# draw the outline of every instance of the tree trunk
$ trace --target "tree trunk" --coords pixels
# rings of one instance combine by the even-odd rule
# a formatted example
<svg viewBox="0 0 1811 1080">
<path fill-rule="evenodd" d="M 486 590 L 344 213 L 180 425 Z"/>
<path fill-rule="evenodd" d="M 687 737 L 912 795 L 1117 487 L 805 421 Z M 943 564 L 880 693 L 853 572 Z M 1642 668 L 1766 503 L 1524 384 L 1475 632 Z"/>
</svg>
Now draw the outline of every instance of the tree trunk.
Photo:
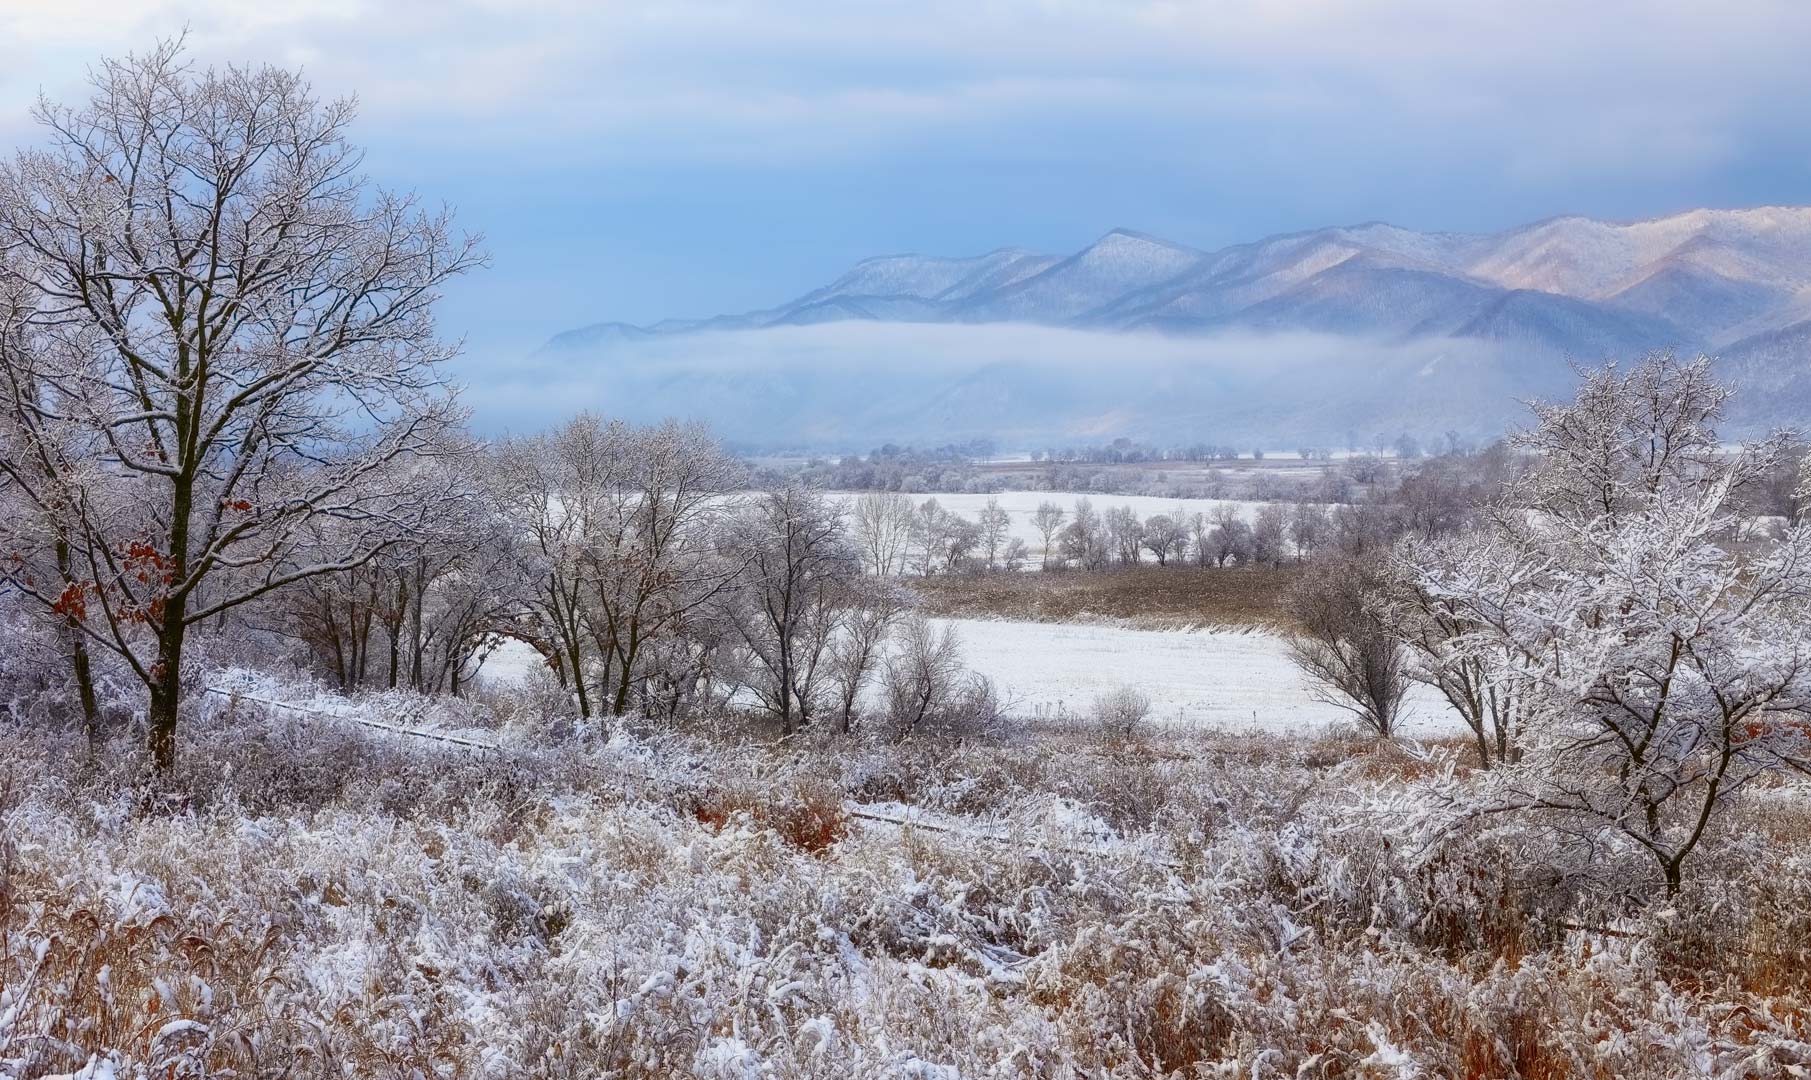
<svg viewBox="0 0 1811 1080">
<path fill-rule="evenodd" d="M 150 690 L 148 746 L 156 772 L 167 775 L 174 767 L 176 755 L 176 736 L 181 695 L 181 663 L 185 636 L 188 593 L 180 590 L 186 584 L 188 539 L 193 497 L 193 479 L 186 474 L 176 477 L 173 485 L 167 566 L 164 570 L 165 584 L 177 586 L 163 600 L 162 611 L 157 613 L 158 636 L 158 656 L 155 664 L 148 673 Z"/>
<path fill-rule="evenodd" d="M 185 630 L 179 601 L 165 610 L 165 621 L 158 640 L 158 659 L 151 672 L 148 746 L 157 772 L 167 774 L 175 765 L 178 712 L 181 696 L 181 664 Z"/>
<path fill-rule="evenodd" d="M 639 626 L 632 620 L 629 630 L 629 635 L 621 659 L 622 665 L 616 694 L 612 707 L 612 714 L 619 717 L 626 714 L 633 680 L 634 665 L 639 649 Z"/>
<path fill-rule="evenodd" d="M 99 743 L 101 736 L 100 721 L 89 656 L 78 610 L 72 609 L 65 614 L 65 624 L 71 661 L 83 713 L 85 734 L 91 743 Z M 68 541 L 59 535 L 54 546 L 59 571 L 67 590 L 77 584 L 73 574 L 73 560 Z"/>
</svg>

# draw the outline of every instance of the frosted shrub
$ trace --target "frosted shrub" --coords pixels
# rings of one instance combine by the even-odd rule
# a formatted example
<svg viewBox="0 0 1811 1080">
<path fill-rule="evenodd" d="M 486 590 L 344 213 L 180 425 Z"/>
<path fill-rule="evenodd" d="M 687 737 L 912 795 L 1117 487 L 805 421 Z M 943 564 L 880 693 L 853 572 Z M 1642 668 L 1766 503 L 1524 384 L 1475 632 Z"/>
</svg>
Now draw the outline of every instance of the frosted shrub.
<svg viewBox="0 0 1811 1080">
<path fill-rule="evenodd" d="M 1131 687 L 1122 686 L 1097 698 L 1093 704 L 1092 718 L 1103 735 L 1112 738 L 1132 738 L 1142 732 L 1151 710 L 1151 702 L 1148 696 Z"/>
</svg>

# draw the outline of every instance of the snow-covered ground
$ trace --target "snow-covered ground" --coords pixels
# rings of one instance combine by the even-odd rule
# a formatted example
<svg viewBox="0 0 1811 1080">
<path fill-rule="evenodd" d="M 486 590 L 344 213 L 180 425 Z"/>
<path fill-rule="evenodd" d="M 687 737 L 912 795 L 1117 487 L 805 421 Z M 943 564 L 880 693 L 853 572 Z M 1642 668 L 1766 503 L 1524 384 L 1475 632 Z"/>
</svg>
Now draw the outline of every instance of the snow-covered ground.
<svg viewBox="0 0 1811 1080">
<path fill-rule="evenodd" d="M 477 675 L 478 681 L 498 685 L 517 685 L 523 682 L 531 671 L 545 667 L 545 661 L 539 653 L 522 641 L 511 639 L 505 641 L 488 655 Z"/>
<path fill-rule="evenodd" d="M 1154 722 L 1236 731 L 1252 729 L 1303 734 L 1352 720 L 1349 713 L 1314 699 L 1276 635 L 1253 631 L 1154 631 L 1096 625 L 962 619 L 941 621 L 957 629 L 967 666 L 993 680 L 1015 715 L 1031 718 L 1085 717 L 1096 697 L 1121 686 L 1132 686 L 1152 699 Z M 1403 717 L 1402 733 L 1420 736 L 1456 734 L 1463 730 L 1459 720 L 1438 697 L 1417 686 Z M 489 682 L 518 682 L 542 660 L 525 645 L 509 641 L 490 656 L 479 678 Z"/>
<path fill-rule="evenodd" d="M 1086 716 L 1096 696 L 1123 685 L 1133 687 L 1151 698 L 1153 721 L 1226 730 L 1258 730 L 1304 733 L 1352 720 L 1348 712 L 1315 700 L 1288 657 L 1281 637 L 1256 631 L 1154 631 L 1095 625 L 961 619 L 947 621 L 961 637 L 966 664 L 993 680 L 1016 714 L 1033 717 Z M 1464 731 L 1460 721 L 1438 697 L 1417 686 L 1401 721 L 1404 735 L 1448 735 Z"/>
</svg>

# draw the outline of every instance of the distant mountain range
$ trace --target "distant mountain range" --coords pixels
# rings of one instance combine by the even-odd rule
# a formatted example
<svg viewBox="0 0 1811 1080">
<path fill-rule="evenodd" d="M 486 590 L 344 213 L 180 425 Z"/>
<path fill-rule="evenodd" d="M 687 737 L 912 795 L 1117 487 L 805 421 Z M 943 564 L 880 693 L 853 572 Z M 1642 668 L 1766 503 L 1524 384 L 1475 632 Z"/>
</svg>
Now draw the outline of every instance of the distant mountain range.
<svg viewBox="0 0 1811 1080">
<path fill-rule="evenodd" d="M 772 309 L 642 326 L 606 322 L 556 335 L 536 356 L 537 363 L 598 376 L 604 407 L 633 414 L 678 413 L 704 416 L 743 440 L 767 430 L 777 443 L 986 435 L 1031 440 L 1117 435 L 1332 441 L 1355 431 L 1490 434 L 1517 417 L 1512 398 L 1563 392 L 1571 363 L 1632 356 L 1656 347 L 1713 352 L 1745 392 L 1735 419 L 1739 430 L 1811 420 L 1811 206 L 1697 211 L 1627 224 L 1564 216 L 1492 235 L 1418 232 L 1381 223 L 1313 230 L 1207 252 L 1121 228 L 1067 258 L 1006 248 L 971 257 L 899 255 L 866 259 L 832 283 Z M 1042 327 L 1064 333 L 969 335 L 911 328 Z M 904 381 L 890 365 L 915 365 L 915 350 L 928 370 Z M 1120 363 L 1140 373 L 1123 381 L 1108 377 Z M 1039 362 L 1054 348 L 1064 363 Z"/>
</svg>

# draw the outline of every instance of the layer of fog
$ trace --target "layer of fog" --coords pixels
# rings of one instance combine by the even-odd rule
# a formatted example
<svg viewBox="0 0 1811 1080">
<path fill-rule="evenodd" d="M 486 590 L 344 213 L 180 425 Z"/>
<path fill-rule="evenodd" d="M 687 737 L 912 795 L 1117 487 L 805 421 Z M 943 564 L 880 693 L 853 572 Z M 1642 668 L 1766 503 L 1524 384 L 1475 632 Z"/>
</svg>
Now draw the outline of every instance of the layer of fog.
<svg viewBox="0 0 1811 1080">
<path fill-rule="evenodd" d="M 1563 384 L 1565 365 L 1553 359 L 1507 362 L 1503 347 L 1473 340 L 1380 341 L 1310 333 L 1228 333 L 1202 338 L 1026 326 L 844 322 L 817 326 L 681 334 L 574 350 L 547 349 L 505 370 L 466 371 L 477 425 L 488 430 L 539 428 L 583 408 L 645 422 L 673 416 L 707 421 L 728 440 L 750 446 L 861 449 L 886 441 L 932 442 L 990 436 L 1005 446 L 1034 446 L 1126 436 L 1168 444 L 1208 441 L 1289 449 L 1306 440 L 1328 445 L 1385 433 L 1492 435 L 1516 418 L 1516 399 Z"/>
</svg>

